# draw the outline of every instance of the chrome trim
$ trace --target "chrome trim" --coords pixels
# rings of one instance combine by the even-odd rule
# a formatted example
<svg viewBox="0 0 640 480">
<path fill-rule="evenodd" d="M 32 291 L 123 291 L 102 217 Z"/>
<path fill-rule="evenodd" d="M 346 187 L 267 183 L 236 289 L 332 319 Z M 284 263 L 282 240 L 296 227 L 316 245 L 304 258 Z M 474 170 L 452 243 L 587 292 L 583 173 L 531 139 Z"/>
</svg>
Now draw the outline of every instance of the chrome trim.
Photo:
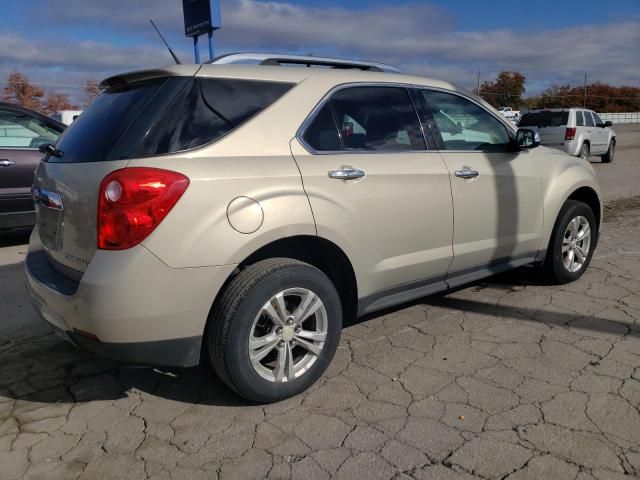
<svg viewBox="0 0 640 480">
<path fill-rule="evenodd" d="M 361 169 L 345 166 L 337 170 L 332 170 L 328 172 L 329 178 L 343 180 L 354 180 L 362 178 L 365 176 L 365 172 Z"/>
<path fill-rule="evenodd" d="M 31 191 L 34 202 L 38 205 L 48 208 L 58 210 L 64 210 L 62 199 L 60 195 L 56 192 L 55 192 L 37 187 L 32 187 Z"/>
<path fill-rule="evenodd" d="M 465 168 L 462 170 L 457 170 L 454 172 L 456 177 L 457 177 L 465 179 L 470 179 L 475 178 L 479 176 L 479 172 L 475 170 Z"/>
<path fill-rule="evenodd" d="M 1 161 L 0 159 L 0 167 L 10 167 L 16 164 L 16 163 L 17 162 L 6 159 L 2 159 Z"/>
</svg>

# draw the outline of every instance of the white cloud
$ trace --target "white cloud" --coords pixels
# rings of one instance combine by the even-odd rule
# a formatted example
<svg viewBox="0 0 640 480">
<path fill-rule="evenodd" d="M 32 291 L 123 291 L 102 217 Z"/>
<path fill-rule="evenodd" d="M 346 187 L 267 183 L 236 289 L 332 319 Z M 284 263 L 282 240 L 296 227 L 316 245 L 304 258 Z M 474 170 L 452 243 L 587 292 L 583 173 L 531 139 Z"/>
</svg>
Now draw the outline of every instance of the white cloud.
<svg viewBox="0 0 640 480">
<path fill-rule="evenodd" d="M 616 84 L 639 84 L 637 67 L 640 62 L 640 20 L 636 19 L 614 24 L 576 27 L 534 32 L 518 28 L 486 31 L 457 31 L 454 18 L 440 8 L 424 3 L 394 6 L 373 6 L 358 10 L 333 7 L 302 7 L 281 1 L 223 0 L 223 29 L 216 33 L 216 44 L 224 51 L 253 50 L 324 54 L 370 59 L 397 65 L 408 71 L 443 78 L 470 87 L 477 70 L 482 70 L 484 79 L 503 69 L 519 70 L 527 76 L 530 85 L 542 87 L 551 83 L 578 83 L 584 72 L 588 71 L 591 79 Z M 47 72 L 75 72 L 79 75 L 99 77 L 118 71 L 169 63 L 170 59 L 148 25 L 148 18 L 154 18 L 180 48 L 183 60 L 192 58 L 187 43 L 182 39 L 182 13 L 178 0 L 110 0 L 47 0 L 45 10 L 34 6 L 33 23 L 72 30 L 78 25 L 104 33 L 123 36 L 131 42 L 99 42 L 88 40 L 80 42 L 48 35 L 45 40 L 30 40 L 27 33 L 4 30 L 0 35 L 0 76 L 14 66 L 40 77 Z"/>
</svg>

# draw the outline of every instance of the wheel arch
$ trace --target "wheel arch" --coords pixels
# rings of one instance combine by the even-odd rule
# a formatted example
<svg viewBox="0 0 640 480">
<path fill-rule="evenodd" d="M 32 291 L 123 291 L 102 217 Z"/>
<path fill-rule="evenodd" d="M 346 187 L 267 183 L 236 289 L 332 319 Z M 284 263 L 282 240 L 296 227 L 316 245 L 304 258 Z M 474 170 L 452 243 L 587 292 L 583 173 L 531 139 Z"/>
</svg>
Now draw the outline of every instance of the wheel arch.
<svg viewBox="0 0 640 480">
<path fill-rule="evenodd" d="M 248 266 L 265 259 L 278 257 L 295 259 L 309 264 L 317 268 L 327 275 L 335 286 L 341 300 L 343 311 L 343 318 L 351 318 L 356 315 L 358 299 L 358 289 L 355 271 L 351 262 L 343 250 L 333 242 L 321 237 L 310 235 L 296 235 L 275 240 L 262 246 L 247 256 L 239 263 L 237 268 L 231 273 L 217 294 L 211 307 L 219 300 L 221 294 L 229 283 L 240 271 Z"/>
</svg>

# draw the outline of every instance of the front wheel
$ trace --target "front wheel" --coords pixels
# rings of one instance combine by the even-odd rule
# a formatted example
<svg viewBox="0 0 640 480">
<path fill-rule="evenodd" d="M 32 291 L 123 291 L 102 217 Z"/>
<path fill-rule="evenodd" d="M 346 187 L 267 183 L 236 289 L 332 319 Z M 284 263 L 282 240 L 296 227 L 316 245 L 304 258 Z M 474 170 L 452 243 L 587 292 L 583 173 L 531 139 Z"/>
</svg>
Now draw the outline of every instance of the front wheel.
<svg viewBox="0 0 640 480">
<path fill-rule="evenodd" d="M 211 314 L 206 336 L 207 347 L 213 367 L 224 382 L 239 395 L 253 402 L 270 403 L 296 395 L 314 384 L 330 364 L 339 342 L 342 325 L 342 310 L 339 296 L 333 284 L 323 272 L 308 264 L 290 259 L 279 258 L 261 261 L 242 270 L 227 286 Z"/>
<path fill-rule="evenodd" d="M 607 151 L 604 155 L 601 156 L 601 161 L 604 163 L 610 163 L 613 161 L 615 150 L 615 146 L 616 144 L 615 139 L 612 139 L 609 145 L 609 147 Z"/>
<path fill-rule="evenodd" d="M 544 276 L 549 283 L 564 284 L 572 282 L 581 277 L 590 263 L 597 241 L 597 226 L 594 213 L 588 205 L 582 202 L 572 200 L 568 200 L 563 206 L 555 223 L 543 267 Z"/>
</svg>

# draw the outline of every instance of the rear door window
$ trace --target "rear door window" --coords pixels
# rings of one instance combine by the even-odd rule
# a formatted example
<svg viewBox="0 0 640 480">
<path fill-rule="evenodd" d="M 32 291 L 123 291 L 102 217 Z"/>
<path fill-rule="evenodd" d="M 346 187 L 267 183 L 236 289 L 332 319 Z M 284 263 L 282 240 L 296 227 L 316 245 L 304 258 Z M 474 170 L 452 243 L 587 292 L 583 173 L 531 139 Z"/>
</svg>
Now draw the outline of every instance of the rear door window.
<svg viewBox="0 0 640 480">
<path fill-rule="evenodd" d="M 417 113 L 407 89 L 400 87 L 383 87 L 352 87 L 343 89 L 335 93 L 330 100 L 333 109 L 345 150 L 371 150 L 386 151 L 425 150 L 426 148 Z"/>
<path fill-rule="evenodd" d="M 582 111 L 577 111 L 575 112 L 576 118 L 576 126 L 584 126 L 584 119 Z"/>
<path fill-rule="evenodd" d="M 59 140 L 57 148 L 63 152 L 62 158 L 49 157 L 47 161 L 66 163 L 115 160 L 173 153 L 200 147 L 216 140 L 242 124 L 269 106 L 294 86 L 289 83 L 217 78 L 170 77 L 109 89 L 100 95 L 83 114 L 78 117 Z"/>
<path fill-rule="evenodd" d="M 303 138 L 307 145 L 317 151 L 337 151 L 342 150 L 342 145 L 335 120 L 329 103 L 327 103 L 317 114 L 304 133 Z"/>
</svg>

